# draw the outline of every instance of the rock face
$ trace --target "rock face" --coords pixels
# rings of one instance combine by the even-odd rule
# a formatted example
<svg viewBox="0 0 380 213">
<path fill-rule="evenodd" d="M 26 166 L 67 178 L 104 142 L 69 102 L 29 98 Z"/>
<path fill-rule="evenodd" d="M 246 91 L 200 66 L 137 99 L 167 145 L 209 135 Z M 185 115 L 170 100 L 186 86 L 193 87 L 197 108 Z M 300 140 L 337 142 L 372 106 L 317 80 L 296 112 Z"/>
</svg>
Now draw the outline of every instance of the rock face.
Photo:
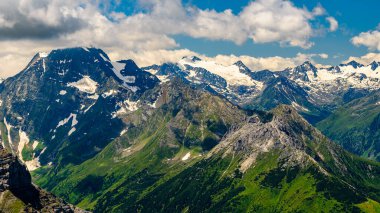
<svg viewBox="0 0 380 213">
<path fill-rule="evenodd" d="M 327 138 L 317 131 L 305 120 L 301 116 L 297 114 L 295 109 L 286 105 L 281 105 L 260 118 L 256 115 L 250 118 L 247 123 L 243 125 L 240 129 L 234 131 L 226 136 L 225 140 L 220 143 L 209 155 L 209 157 L 222 152 L 224 156 L 231 154 L 237 156 L 241 156 L 241 165 L 240 169 L 243 173 L 255 163 L 258 156 L 263 153 L 267 153 L 276 150 L 281 150 L 279 157 L 284 164 L 291 165 L 297 165 L 302 167 L 307 166 L 311 163 L 317 165 L 315 158 L 322 159 L 325 157 L 320 153 L 313 157 L 308 152 L 310 149 L 309 141 L 313 141 L 313 146 L 326 146 Z M 331 156 L 335 154 L 337 147 L 334 146 L 324 154 Z M 319 168 L 321 172 L 327 174 L 327 173 L 321 166 Z"/>
<path fill-rule="evenodd" d="M 85 212 L 65 202 L 51 194 L 40 189 L 34 186 L 31 181 L 31 176 L 24 165 L 20 163 L 16 157 L 9 153 L 0 145 L 0 211 L 3 212 L 71 212 Z"/>
</svg>

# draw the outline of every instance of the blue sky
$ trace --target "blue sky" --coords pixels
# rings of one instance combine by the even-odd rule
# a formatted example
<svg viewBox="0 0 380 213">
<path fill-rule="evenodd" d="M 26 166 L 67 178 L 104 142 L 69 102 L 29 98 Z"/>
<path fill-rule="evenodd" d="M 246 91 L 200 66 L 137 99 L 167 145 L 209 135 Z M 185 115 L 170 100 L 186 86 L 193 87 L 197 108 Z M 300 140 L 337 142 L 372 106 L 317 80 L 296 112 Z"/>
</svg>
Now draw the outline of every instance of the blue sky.
<svg viewBox="0 0 380 213">
<path fill-rule="evenodd" d="M 246 55 L 267 57 L 276 55 L 286 57 L 291 57 L 300 52 L 305 53 L 326 53 L 331 56 L 327 59 L 316 59 L 317 62 L 328 64 L 339 64 L 350 56 L 361 56 L 368 52 L 367 48 L 354 46 L 350 41 L 352 37 L 362 32 L 368 31 L 377 27 L 380 22 L 380 15 L 378 10 L 380 7 L 380 2 L 377 0 L 364 0 L 360 1 L 350 0 L 324 0 L 320 1 L 316 0 L 293 0 L 292 2 L 299 7 L 306 7 L 310 10 L 320 4 L 325 8 L 328 14 L 334 16 L 339 23 L 340 27 L 336 32 L 326 34 L 310 39 L 316 44 L 308 50 L 297 47 L 281 47 L 278 43 L 262 44 L 256 44 L 252 41 L 248 41 L 241 45 L 236 45 L 232 42 L 215 41 L 211 41 L 207 39 L 194 39 L 188 36 L 178 36 L 176 39 L 182 47 L 188 48 L 194 51 L 206 54 L 211 56 L 219 54 L 225 54 Z M 235 14 L 239 13 L 251 0 L 239 0 L 235 1 L 227 0 L 187 0 L 183 3 L 195 5 L 202 9 L 213 9 L 220 12 L 231 8 Z M 326 22 L 322 18 L 321 22 Z"/>
<path fill-rule="evenodd" d="M 378 0 L 209 0 L 51 0 L 5 0 L 0 2 L 0 77 L 12 76 L 23 68 L 34 54 L 43 51 L 49 52 L 53 49 L 77 46 L 92 46 L 101 48 L 107 52 L 111 59 L 118 60 L 129 58 L 134 60 L 141 66 L 167 62 L 176 62 L 183 56 L 194 55 L 226 64 L 241 60 L 253 70 L 268 69 L 278 70 L 297 65 L 308 59 L 316 63 L 336 65 L 348 60 L 355 59 L 362 63 L 369 63 L 374 60 L 380 61 L 380 33 L 379 29 L 380 17 L 378 10 L 380 4 Z"/>
</svg>

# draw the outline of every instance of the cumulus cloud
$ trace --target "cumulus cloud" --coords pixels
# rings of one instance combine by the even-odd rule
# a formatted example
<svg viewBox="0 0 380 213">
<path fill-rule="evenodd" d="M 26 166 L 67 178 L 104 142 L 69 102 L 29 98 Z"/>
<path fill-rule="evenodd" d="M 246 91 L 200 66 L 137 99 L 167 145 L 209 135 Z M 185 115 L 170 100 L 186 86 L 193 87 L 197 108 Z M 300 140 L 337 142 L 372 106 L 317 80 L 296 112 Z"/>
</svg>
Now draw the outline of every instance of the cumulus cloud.
<svg viewBox="0 0 380 213">
<path fill-rule="evenodd" d="M 175 35 L 185 35 L 195 38 L 202 38 L 212 40 L 223 40 L 241 44 L 249 40 L 258 43 L 276 42 L 284 46 L 295 46 L 309 49 L 313 44 L 309 40 L 314 34 L 312 22 L 319 16 L 324 16 L 326 13 L 323 7 L 319 5 L 310 11 L 304 7 L 298 8 L 291 1 L 283 0 L 257 0 L 246 5 L 239 14 L 234 14 L 231 10 L 219 11 L 206 9 L 204 10 L 192 5 L 183 5 L 182 0 L 138 0 L 138 5 L 142 8 L 130 16 L 119 12 L 112 11 L 113 5 L 103 0 L 5 0 L 0 2 L 0 44 L 3 48 L 0 52 L 0 72 L 15 73 L 21 69 L 24 64 L 19 64 L 19 69 L 9 66 L 6 59 L 18 55 L 25 61 L 34 55 L 38 50 L 43 51 L 59 48 L 77 46 L 95 46 L 103 49 L 113 55 L 115 59 L 125 59 L 131 52 L 137 57 L 136 53 L 157 52 L 181 48 L 174 38 Z M 10 50 L 14 45 L 20 47 L 22 54 Z M 182 50 L 177 50 L 176 54 L 187 52 Z M 112 0 L 117 4 L 120 0 Z M 21 48 L 21 43 L 26 46 Z"/>
<path fill-rule="evenodd" d="M 181 0 L 163 0 L 159 1 L 147 0 L 138 1 L 146 10 L 129 16 L 119 13 L 111 12 L 109 16 L 102 14 L 99 8 L 95 6 L 91 0 L 36 0 L 32 1 L 20 0 L 6 0 L 0 2 L 0 12 L 0 36 L 4 38 L 39 38 L 60 37 L 87 30 L 99 35 L 100 30 L 108 32 L 116 31 L 129 39 L 137 38 L 136 34 L 144 33 L 143 37 L 152 36 L 154 41 L 156 34 L 158 38 L 168 37 L 172 35 L 183 34 L 197 38 L 205 38 L 215 40 L 228 40 L 240 44 L 251 38 L 256 43 L 278 42 L 284 44 L 306 48 L 312 45 L 308 40 L 314 34 L 310 23 L 314 18 L 325 14 L 324 8 L 319 5 L 310 11 L 305 8 L 298 8 L 289 1 L 283 0 L 259 0 L 252 2 L 243 9 L 241 13 L 236 15 L 230 10 L 219 12 L 212 10 L 204 10 L 190 6 L 184 6 Z M 169 47 L 173 47 L 173 42 L 169 42 Z M 103 35 L 103 39 L 108 38 Z"/>
<path fill-rule="evenodd" d="M 368 53 L 362 56 L 356 57 L 350 57 L 346 60 L 341 63 L 347 63 L 353 60 L 358 62 L 359 63 L 366 65 L 372 63 L 373 61 L 380 62 L 380 53 Z"/>
<path fill-rule="evenodd" d="M 71 33 L 86 26 L 86 20 L 81 17 L 81 13 L 88 9 L 82 6 L 81 5 L 81 1 L 67 0 L 68 1 L 52 0 L 39 0 L 35 1 L 17 0 L 7 0 L 3 1 L 0 1 L 0 39 L 21 39 L 25 38 L 32 39 L 43 39 L 55 37 L 58 37 L 63 34 Z"/>
<path fill-rule="evenodd" d="M 308 41 L 312 35 L 313 31 L 309 21 L 317 15 L 321 15 L 320 6 L 316 7 L 318 12 L 313 13 L 303 8 L 296 8 L 290 1 L 276 0 L 259 0 L 251 3 L 243 10 L 240 16 L 243 21 L 249 36 L 251 38 L 258 43 L 275 42 L 279 42 L 282 44 L 287 44 L 291 46 L 299 46 L 304 48 L 308 48 L 312 46 L 312 43 Z"/>
<path fill-rule="evenodd" d="M 326 19 L 329 23 L 330 24 L 329 31 L 332 32 L 336 31 L 337 30 L 339 25 L 337 20 L 333 17 L 329 16 L 331 17 L 327 17 Z"/>
<path fill-rule="evenodd" d="M 380 51 L 380 31 L 376 30 L 373 31 L 363 32 L 359 34 L 359 35 L 352 38 L 351 41 L 354 45 L 359 46 L 364 46 L 371 50 L 375 50 Z"/>
<path fill-rule="evenodd" d="M 308 61 L 315 63 L 314 58 L 318 57 L 323 58 L 329 57 L 328 55 L 323 53 L 319 54 L 305 54 L 299 53 L 293 57 L 281 57 L 277 56 L 271 57 L 254 57 L 246 55 L 239 56 L 233 55 L 217 55 L 213 57 L 209 57 L 205 55 L 197 53 L 187 49 L 182 49 L 178 50 L 157 50 L 153 51 L 133 52 L 126 52 L 123 54 L 132 59 L 140 66 L 149 66 L 153 64 L 161 64 L 167 62 L 175 63 L 185 56 L 196 56 L 204 60 L 211 60 L 223 65 L 228 66 L 238 61 L 242 61 L 249 68 L 254 71 L 264 70 L 266 69 L 274 71 L 279 71 L 283 70 L 287 68 L 296 66 Z M 116 56 L 111 53 L 110 54 L 111 58 Z"/>
</svg>

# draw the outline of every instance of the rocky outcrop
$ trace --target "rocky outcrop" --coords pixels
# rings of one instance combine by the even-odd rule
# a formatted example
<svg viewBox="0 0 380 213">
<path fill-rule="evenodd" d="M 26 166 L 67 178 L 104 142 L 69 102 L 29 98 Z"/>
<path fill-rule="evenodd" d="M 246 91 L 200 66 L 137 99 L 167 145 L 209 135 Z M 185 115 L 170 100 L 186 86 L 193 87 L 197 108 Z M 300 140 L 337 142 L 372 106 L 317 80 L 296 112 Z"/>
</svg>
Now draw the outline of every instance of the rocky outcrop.
<svg viewBox="0 0 380 213">
<path fill-rule="evenodd" d="M 0 212 L 72 212 L 84 212 L 84 211 L 64 202 L 64 201 L 45 191 L 33 185 L 31 181 L 31 176 L 24 165 L 18 160 L 18 158 L 9 153 L 0 144 Z"/>
<path fill-rule="evenodd" d="M 322 154 L 310 155 L 310 143 L 313 143 L 313 146 L 318 146 L 327 141 L 327 138 L 309 124 L 298 114 L 294 108 L 286 105 L 282 105 L 265 114 L 260 116 L 256 115 L 252 116 L 240 129 L 231 132 L 209 155 L 210 156 L 222 152 L 224 156 L 229 155 L 240 156 L 241 160 L 241 170 L 244 172 L 253 165 L 260 154 L 270 152 L 274 150 L 279 150 L 279 158 L 285 165 L 297 165 L 302 167 L 310 165 L 310 163 L 317 165 L 316 160 L 317 156 Z M 328 173 L 321 167 L 319 167 L 320 171 L 325 174 Z M 335 150 L 330 150 L 328 154 L 332 155 Z M 318 157 L 323 159 L 323 155 Z"/>
</svg>

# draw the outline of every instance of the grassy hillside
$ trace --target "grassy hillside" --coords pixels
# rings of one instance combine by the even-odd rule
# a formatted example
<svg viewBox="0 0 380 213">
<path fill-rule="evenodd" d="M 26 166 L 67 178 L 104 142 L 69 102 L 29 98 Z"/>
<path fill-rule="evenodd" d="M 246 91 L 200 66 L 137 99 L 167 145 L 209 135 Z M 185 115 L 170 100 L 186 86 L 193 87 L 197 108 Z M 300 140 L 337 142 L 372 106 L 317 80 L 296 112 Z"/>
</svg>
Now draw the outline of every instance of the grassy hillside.
<svg viewBox="0 0 380 213">
<path fill-rule="evenodd" d="M 380 93 L 378 92 L 367 97 L 355 100 L 342 107 L 326 119 L 316 125 L 318 128 L 329 137 L 340 144 L 346 149 L 354 153 L 364 157 L 380 161 L 380 106 L 379 102 L 380 98 Z"/>
</svg>

